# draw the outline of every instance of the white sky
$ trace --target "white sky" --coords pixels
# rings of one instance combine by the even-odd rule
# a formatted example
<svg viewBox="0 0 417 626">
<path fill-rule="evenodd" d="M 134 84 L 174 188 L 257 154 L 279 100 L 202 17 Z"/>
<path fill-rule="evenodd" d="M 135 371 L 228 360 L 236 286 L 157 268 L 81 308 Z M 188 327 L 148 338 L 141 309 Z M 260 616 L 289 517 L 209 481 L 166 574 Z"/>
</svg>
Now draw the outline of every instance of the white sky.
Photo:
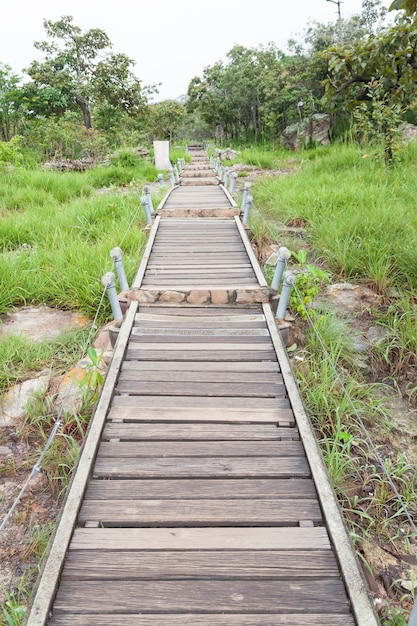
<svg viewBox="0 0 417 626">
<path fill-rule="evenodd" d="M 284 51 L 289 38 L 299 38 L 310 20 L 326 23 L 337 20 L 337 5 L 329 0 L 138 0 L 134 3 L 127 0 L 102 0 L 98 2 L 86 0 L 30 0 L 24 3 L 17 0 L 3 0 L 0 42 L 0 62 L 10 65 L 17 74 L 34 59 L 40 59 L 39 52 L 33 47 L 33 42 L 45 39 L 43 18 L 55 21 L 64 15 L 73 15 L 75 24 L 84 30 L 95 28 L 105 30 L 113 44 L 114 51 L 126 54 L 136 62 L 134 72 L 145 84 L 162 83 L 157 99 L 174 98 L 186 93 L 189 82 L 196 75 L 200 76 L 205 67 L 225 58 L 226 53 L 236 44 L 252 47 L 273 42 Z M 342 18 L 361 12 L 362 0 L 344 0 L 341 5 Z M 382 0 L 383 6 L 388 7 L 392 0 Z"/>
</svg>

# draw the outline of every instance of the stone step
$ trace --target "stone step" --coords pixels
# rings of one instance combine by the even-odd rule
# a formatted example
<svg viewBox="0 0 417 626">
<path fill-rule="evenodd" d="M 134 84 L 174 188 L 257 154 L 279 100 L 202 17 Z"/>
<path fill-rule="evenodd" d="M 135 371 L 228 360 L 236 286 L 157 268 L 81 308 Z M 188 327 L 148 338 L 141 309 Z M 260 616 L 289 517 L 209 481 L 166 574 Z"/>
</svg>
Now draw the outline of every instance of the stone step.
<svg viewBox="0 0 417 626">
<path fill-rule="evenodd" d="M 231 218 L 240 215 L 240 207 L 213 207 L 203 208 L 199 207 L 191 208 L 174 208 L 176 207 L 166 208 L 164 207 L 156 212 L 162 218 Z"/>
<path fill-rule="evenodd" d="M 219 287 L 194 289 L 183 288 L 149 289 L 142 288 L 138 289 L 132 289 L 127 292 L 128 304 L 137 300 L 140 304 L 153 304 L 158 303 L 192 305 L 232 305 L 268 303 L 275 292 L 268 287 L 248 288 L 249 289 L 241 288 L 232 289 Z"/>
<path fill-rule="evenodd" d="M 208 177 L 200 178 L 185 178 L 181 177 L 180 182 L 181 186 L 203 186 L 208 185 L 212 186 L 216 185 L 217 186 L 219 185 L 219 181 L 217 177 L 213 177 L 207 178 Z"/>
<path fill-rule="evenodd" d="M 215 171 L 213 169 L 209 169 L 189 170 L 186 169 L 181 172 L 181 177 L 185 178 L 206 177 L 215 177 L 216 175 Z"/>
</svg>

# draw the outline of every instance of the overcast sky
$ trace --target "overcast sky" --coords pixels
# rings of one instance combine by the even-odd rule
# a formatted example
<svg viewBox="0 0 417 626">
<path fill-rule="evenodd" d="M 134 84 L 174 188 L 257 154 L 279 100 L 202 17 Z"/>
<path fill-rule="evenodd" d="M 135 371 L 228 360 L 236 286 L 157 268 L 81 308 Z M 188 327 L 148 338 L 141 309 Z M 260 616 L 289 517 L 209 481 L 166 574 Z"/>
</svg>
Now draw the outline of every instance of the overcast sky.
<svg viewBox="0 0 417 626">
<path fill-rule="evenodd" d="M 55 21 L 65 14 L 73 16 L 75 24 L 83 29 L 100 28 L 108 34 L 115 52 L 125 53 L 136 62 L 134 72 L 145 84 L 160 83 L 158 99 L 175 98 L 186 93 L 190 80 L 218 60 L 225 60 L 226 53 L 236 44 L 251 47 L 272 42 L 285 51 L 288 38 L 300 38 L 310 20 L 326 23 L 337 20 L 337 4 L 329 0 L 176 0 L 138 0 L 134 3 L 127 0 L 103 0 L 99 2 L 92 0 L 31 0 L 23 3 L 16 0 L 3 0 L 0 42 L 0 62 L 10 65 L 17 74 L 34 59 L 40 57 L 32 42 L 45 39 L 43 18 Z M 341 5 L 342 18 L 361 12 L 362 0 L 345 0 Z M 383 6 L 388 7 L 392 0 L 382 0 Z"/>
</svg>

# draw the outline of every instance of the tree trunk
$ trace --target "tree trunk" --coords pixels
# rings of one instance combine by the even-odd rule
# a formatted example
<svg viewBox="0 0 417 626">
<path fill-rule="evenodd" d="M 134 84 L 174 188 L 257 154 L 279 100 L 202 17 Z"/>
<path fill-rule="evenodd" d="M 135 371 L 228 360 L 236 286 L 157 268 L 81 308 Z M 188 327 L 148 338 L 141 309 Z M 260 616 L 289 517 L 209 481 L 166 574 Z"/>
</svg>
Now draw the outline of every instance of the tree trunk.
<svg viewBox="0 0 417 626">
<path fill-rule="evenodd" d="M 82 110 L 83 116 L 84 125 L 87 130 L 92 129 L 91 116 L 91 114 L 87 103 L 83 95 L 77 95 L 76 97 L 76 101 Z"/>
</svg>

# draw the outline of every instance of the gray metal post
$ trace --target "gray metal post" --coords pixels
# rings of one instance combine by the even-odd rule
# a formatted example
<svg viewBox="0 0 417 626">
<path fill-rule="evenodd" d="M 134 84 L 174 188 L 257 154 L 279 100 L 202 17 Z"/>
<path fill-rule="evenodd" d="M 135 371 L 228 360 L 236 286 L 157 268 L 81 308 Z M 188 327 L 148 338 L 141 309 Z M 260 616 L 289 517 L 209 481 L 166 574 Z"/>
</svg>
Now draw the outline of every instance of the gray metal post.
<svg viewBox="0 0 417 626">
<path fill-rule="evenodd" d="M 243 224 L 248 224 L 250 209 L 253 202 L 253 197 L 249 194 L 246 199 L 246 203 L 245 205 L 243 218 L 242 220 Z"/>
<path fill-rule="evenodd" d="M 285 247 L 283 246 L 279 248 L 278 253 L 277 265 L 276 266 L 274 276 L 271 284 L 271 288 L 278 291 L 282 276 L 284 272 L 286 265 L 287 260 L 291 257 L 291 252 Z"/>
<path fill-rule="evenodd" d="M 175 180 L 173 168 L 172 167 L 169 169 L 169 173 L 170 187 L 174 187 L 175 185 Z"/>
<path fill-rule="evenodd" d="M 177 166 L 178 172 L 181 172 L 182 170 L 182 163 L 180 158 L 178 158 L 177 162 Z"/>
<path fill-rule="evenodd" d="M 179 176 L 178 169 L 176 164 L 174 164 L 173 169 L 174 176 L 175 180 L 175 183 L 178 184 L 179 182 Z"/>
<path fill-rule="evenodd" d="M 102 278 L 102 284 L 107 290 L 108 295 L 110 302 L 111 307 L 114 320 L 122 320 L 123 316 L 120 305 L 118 299 L 115 286 L 115 276 L 113 272 L 107 272 Z"/>
<path fill-rule="evenodd" d="M 229 179 L 229 168 L 225 167 L 227 168 L 224 168 L 224 174 L 223 181 L 224 187 L 228 188 L 227 187 Z"/>
<path fill-rule="evenodd" d="M 241 209 L 244 210 L 245 210 L 247 197 L 249 194 L 249 192 L 251 187 L 251 183 L 248 183 L 248 182 L 244 184 L 244 189 L 242 199 Z"/>
<path fill-rule="evenodd" d="M 181 157 L 180 161 L 181 163 L 181 169 L 184 169 L 185 167 L 185 158 Z"/>
<path fill-rule="evenodd" d="M 150 188 L 147 184 L 143 187 L 143 191 L 147 199 L 149 209 L 152 214 L 154 211 L 154 209 L 151 195 Z"/>
<path fill-rule="evenodd" d="M 223 166 L 224 165 L 220 164 L 218 170 L 218 176 L 221 182 L 222 179 L 223 173 Z"/>
<path fill-rule="evenodd" d="M 188 144 L 186 144 L 185 148 L 185 152 L 188 153 Z"/>
<path fill-rule="evenodd" d="M 213 168 L 214 166 L 214 158 L 212 154 L 210 157 L 210 164 Z"/>
<path fill-rule="evenodd" d="M 238 176 L 237 172 L 232 172 L 230 176 L 230 180 L 229 191 L 232 195 L 234 193 L 236 184 L 236 179 L 237 181 Z"/>
<path fill-rule="evenodd" d="M 285 319 L 285 315 L 288 304 L 291 291 L 292 287 L 296 280 L 296 275 L 292 272 L 288 270 L 284 274 L 284 280 L 283 285 L 280 296 L 276 317 L 279 319 Z"/>
<path fill-rule="evenodd" d="M 121 290 L 124 291 L 129 289 L 129 287 L 124 268 L 122 258 L 122 251 L 120 247 L 115 247 L 110 251 L 110 255 L 114 262 Z"/>
<path fill-rule="evenodd" d="M 145 215 L 147 224 L 151 224 L 152 222 L 151 212 L 150 211 L 147 198 L 146 196 L 142 196 L 141 198 L 141 202 L 144 208 Z"/>
<path fill-rule="evenodd" d="M 164 186 L 164 176 L 161 172 L 157 177 L 160 185 L 161 187 Z"/>
</svg>

